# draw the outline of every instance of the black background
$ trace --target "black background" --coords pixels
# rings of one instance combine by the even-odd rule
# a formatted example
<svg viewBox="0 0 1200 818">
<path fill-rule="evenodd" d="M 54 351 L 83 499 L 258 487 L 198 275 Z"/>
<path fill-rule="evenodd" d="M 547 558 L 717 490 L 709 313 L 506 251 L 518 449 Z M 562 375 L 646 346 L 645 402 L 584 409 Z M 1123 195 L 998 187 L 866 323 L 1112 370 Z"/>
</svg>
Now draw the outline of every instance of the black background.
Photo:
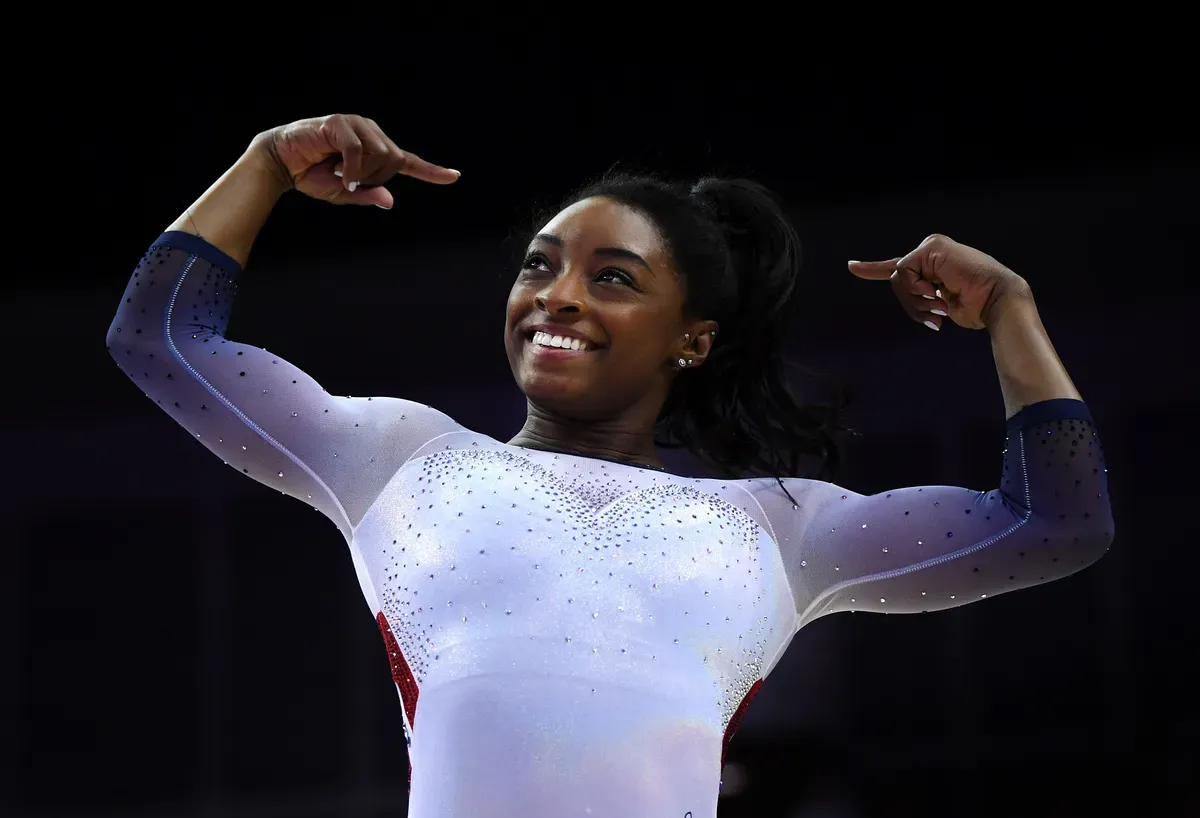
<svg viewBox="0 0 1200 818">
<path fill-rule="evenodd" d="M 924 482 L 990 488 L 998 478 L 1003 412 L 986 336 L 948 325 L 939 335 L 905 319 L 886 287 L 850 277 L 845 259 L 900 256 L 934 231 L 987 251 L 1029 279 L 1052 340 L 1094 413 L 1107 453 L 1118 538 L 1110 555 L 1079 576 L 954 611 L 911 617 L 838 616 L 806 628 L 767 683 L 732 747 L 722 816 L 1178 815 L 1193 796 L 1200 714 L 1195 703 L 1194 468 L 1197 164 L 1186 58 L 1164 48 L 1135 60 L 1041 44 L 999 54 L 979 42 L 931 39 L 910 47 L 845 46 L 820 57 L 784 32 L 731 46 L 592 36 L 585 32 L 407 38 L 403 46 L 331 59 L 168 35 L 136 48 L 71 51 L 69 80 L 21 77 L 9 181 L 20 208 L 4 299 L 8 377 L 4 564 L 0 576 L 0 707 L 0 811 L 31 816 L 403 816 L 407 773 L 399 710 L 376 631 L 335 528 L 299 504 L 234 475 L 145 400 L 108 359 L 102 340 L 127 278 L 144 248 L 235 159 L 256 132 L 297 118 L 341 111 L 373 116 L 401 146 L 464 174 L 446 189 L 398 179 L 393 212 L 285 199 L 261 236 L 228 334 L 287 356 L 337 394 L 391 394 L 431 403 L 474 429 L 506 439 L 519 428 L 525 407 L 508 374 L 500 337 L 503 298 L 515 269 L 506 240 L 545 201 L 617 163 L 691 177 L 706 173 L 750 175 L 783 195 L 805 241 L 807 268 L 791 352 L 854 387 L 853 425 L 865 434 L 850 450 L 844 484 L 865 493 Z"/>
</svg>

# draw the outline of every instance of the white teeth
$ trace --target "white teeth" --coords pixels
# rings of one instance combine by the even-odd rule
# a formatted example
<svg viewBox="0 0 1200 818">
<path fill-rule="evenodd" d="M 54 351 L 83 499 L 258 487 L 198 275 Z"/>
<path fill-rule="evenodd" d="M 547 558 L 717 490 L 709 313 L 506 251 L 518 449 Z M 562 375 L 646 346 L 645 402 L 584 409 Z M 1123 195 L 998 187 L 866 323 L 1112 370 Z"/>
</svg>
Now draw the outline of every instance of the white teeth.
<svg viewBox="0 0 1200 818">
<path fill-rule="evenodd" d="M 543 346 L 573 350 L 588 350 L 589 346 L 587 342 L 580 339 L 557 335 L 552 335 L 538 330 L 534 335 L 532 341 L 535 344 Z"/>
</svg>

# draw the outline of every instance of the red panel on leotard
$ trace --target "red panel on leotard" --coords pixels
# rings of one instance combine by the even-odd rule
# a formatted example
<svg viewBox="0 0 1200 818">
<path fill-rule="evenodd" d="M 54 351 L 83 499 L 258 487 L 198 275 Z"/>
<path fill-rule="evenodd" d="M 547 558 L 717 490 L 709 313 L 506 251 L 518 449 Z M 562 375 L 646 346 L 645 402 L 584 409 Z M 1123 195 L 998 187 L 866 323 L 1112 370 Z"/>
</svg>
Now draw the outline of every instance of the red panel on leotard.
<svg viewBox="0 0 1200 818">
<path fill-rule="evenodd" d="M 379 612 L 377 616 L 377 623 L 385 642 L 392 678 L 400 691 L 402 703 L 410 727 L 415 724 L 415 713 L 419 690 L 417 683 L 383 613 Z M 409 784 L 412 779 L 412 765 L 410 754 L 409 765 Z"/>
<path fill-rule="evenodd" d="M 722 747 L 722 764 L 724 763 L 725 757 L 730 741 L 738 729 L 748 707 L 762 685 L 761 679 L 754 683 L 743 698 L 730 720 L 725 731 Z"/>
<path fill-rule="evenodd" d="M 384 638 L 393 680 L 400 690 L 402 702 L 410 727 L 415 726 L 415 714 L 418 696 L 418 686 L 414 676 L 399 646 L 383 613 L 379 612 L 377 616 L 377 624 Z"/>
</svg>

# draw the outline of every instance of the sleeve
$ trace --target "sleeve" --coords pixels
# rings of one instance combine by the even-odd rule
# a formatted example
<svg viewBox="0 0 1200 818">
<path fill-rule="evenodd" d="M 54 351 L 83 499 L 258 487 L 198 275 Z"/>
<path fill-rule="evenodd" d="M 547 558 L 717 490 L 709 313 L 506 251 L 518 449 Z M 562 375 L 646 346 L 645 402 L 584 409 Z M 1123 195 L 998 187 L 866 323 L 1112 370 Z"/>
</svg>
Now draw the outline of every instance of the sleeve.
<svg viewBox="0 0 1200 818">
<path fill-rule="evenodd" d="M 754 480 L 752 489 L 779 547 L 796 602 L 801 625 L 830 613 L 852 610 L 891 613 L 910 613 L 945 609 L 1068 576 L 1098 560 L 1112 544 L 1114 528 L 1102 450 L 1086 405 L 1079 400 L 1055 399 L 1028 406 L 1008 420 L 1000 487 L 986 492 L 947 486 L 908 487 L 865 496 L 828 483 L 796 479 L 782 481 L 797 502 L 793 504 L 775 480 Z"/>
<path fill-rule="evenodd" d="M 124 373 L 163 410 L 226 463 L 251 478 L 312 505 L 334 521 L 347 537 L 393 474 L 419 447 L 438 435 L 464 428 L 442 413 L 421 404 L 393 398 L 345 398 L 329 395 L 311 376 L 263 349 L 231 341 L 223 337 L 241 268 L 233 259 L 195 235 L 173 231 L 164 234 L 153 244 L 135 269 L 107 334 L 108 349 Z"/>
</svg>

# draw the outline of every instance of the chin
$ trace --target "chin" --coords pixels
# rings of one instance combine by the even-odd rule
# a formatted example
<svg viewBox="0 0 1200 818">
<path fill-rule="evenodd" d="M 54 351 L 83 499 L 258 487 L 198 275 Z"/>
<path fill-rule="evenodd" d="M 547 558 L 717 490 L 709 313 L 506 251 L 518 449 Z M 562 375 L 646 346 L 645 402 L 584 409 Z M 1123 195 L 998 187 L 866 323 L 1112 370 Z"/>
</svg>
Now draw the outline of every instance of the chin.
<svg viewBox="0 0 1200 818">
<path fill-rule="evenodd" d="M 529 401 L 546 410 L 568 418 L 585 419 L 604 416 L 604 402 L 592 384 L 577 379 L 544 372 L 533 372 L 520 379 L 518 383 L 523 393 Z"/>
<path fill-rule="evenodd" d="M 523 392 L 529 399 L 546 406 L 586 403 L 590 391 L 587 384 L 578 379 L 552 373 L 532 372 L 519 379 L 519 384 Z"/>
</svg>

